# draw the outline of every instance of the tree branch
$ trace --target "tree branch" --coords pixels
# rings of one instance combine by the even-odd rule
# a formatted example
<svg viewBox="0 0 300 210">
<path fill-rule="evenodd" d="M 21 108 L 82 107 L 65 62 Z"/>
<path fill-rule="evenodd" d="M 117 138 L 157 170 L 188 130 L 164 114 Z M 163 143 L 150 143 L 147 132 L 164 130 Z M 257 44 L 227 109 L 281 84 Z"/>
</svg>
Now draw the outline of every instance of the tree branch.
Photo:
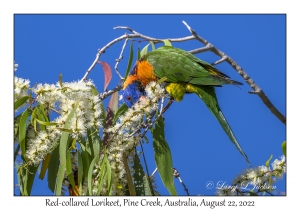
<svg viewBox="0 0 300 210">
<path fill-rule="evenodd" d="M 120 55 L 118 59 L 116 59 L 115 70 L 117 74 L 120 78 L 122 80 L 124 79 L 120 74 L 118 70 L 118 66 L 121 60 L 122 58 L 123 60 L 123 56 L 124 50 L 128 41 L 128 37 L 127 40 L 126 38 L 122 48 Z"/>
<path fill-rule="evenodd" d="M 243 78 L 250 86 L 254 91 L 255 92 L 250 92 L 256 94 L 257 94 L 268 108 L 282 123 L 286 124 L 286 117 L 282 115 L 280 111 L 274 106 L 263 91 L 238 64 L 230 57 L 215 47 L 210 43 L 206 40 L 201 37 L 184 21 L 183 22 L 183 23 L 188 29 L 195 38 L 205 45 L 205 47 L 203 48 L 198 49 L 190 51 L 193 54 L 201 52 L 207 48 L 214 53 L 220 57 L 222 59 L 214 63 L 215 65 L 221 62 L 225 61 L 231 65 Z"/>
<path fill-rule="evenodd" d="M 286 124 L 286 118 L 272 103 L 269 99 L 264 92 L 236 62 L 230 57 L 223 52 L 218 49 L 206 40 L 201 37 L 183 20 L 183 23 L 188 29 L 191 33 L 193 35 L 181 38 L 167 38 L 171 42 L 182 42 L 196 39 L 205 45 L 204 47 L 189 51 L 189 52 L 193 54 L 205 52 L 210 51 L 222 58 L 212 64 L 215 65 L 225 61 L 233 67 L 243 78 L 250 86 L 254 91 L 249 91 L 249 93 L 256 94 L 260 97 L 263 102 L 268 108 L 282 123 Z M 90 72 L 92 70 L 99 60 L 102 53 L 111 46 L 116 43 L 124 39 L 129 40 L 127 39 L 134 38 L 140 38 L 155 42 L 162 42 L 166 39 L 160 39 L 147 36 L 137 32 L 130 28 L 126 26 L 118 26 L 113 29 L 124 29 L 129 31 L 133 34 L 125 34 L 113 40 L 99 50 L 93 63 L 86 72 L 81 81 L 85 80 Z M 117 69 L 118 64 L 122 56 L 127 41 L 125 41 L 119 58 L 116 64 L 116 71 L 120 78 L 123 78 L 119 73 Z"/>
<path fill-rule="evenodd" d="M 121 90 L 123 86 L 121 85 L 118 86 L 114 88 L 115 89 L 105 91 L 105 92 L 99 94 L 98 96 L 101 101 L 103 100 L 114 93 L 115 92 Z"/>
<path fill-rule="evenodd" d="M 180 173 L 174 168 L 173 169 L 173 175 L 176 179 L 177 177 L 179 181 L 182 185 L 188 196 L 190 196 L 188 190 L 186 186 L 180 177 Z"/>
<path fill-rule="evenodd" d="M 101 55 L 102 54 L 111 46 L 116 43 L 124 39 L 136 38 L 140 38 L 152 41 L 155 43 L 160 42 L 164 42 L 162 41 L 166 39 L 160 39 L 147 36 L 146 36 L 135 31 L 128 27 L 122 26 L 118 26 L 113 29 L 123 29 L 128 30 L 134 34 L 125 34 L 113 40 L 103 47 L 104 48 L 99 49 L 95 59 L 92 64 L 87 70 L 85 74 L 81 80 L 82 81 L 86 79 L 87 79 L 88 74 L 90 73 L 95 66 L 99 60 Z M 168 38 L 167 40 L 168 40 L 171 42 L 182 42 L 195 39 L 195 37 L 193 36 L 186 36 L 188 37 L 178 38 L 171 38 L 173 39 Z"/>
<path fill-rule="evenodd" d="M 101 55 L 102 54 L 104 53 L 106 49 L 107 49 L 111 46 L 117 42 L 118 42 L 126 38 L 127 38 L 127 34 L 124 35 L 119 37 L 113 40 L 106 45 L 102 48 L 100 49 L 96 55 L 96 57 L 91 66 L 90 66 L 81 80 L 82 81 L 86 79 L 88 75 L 95 66 L 99 60 Z"/>
</svg>

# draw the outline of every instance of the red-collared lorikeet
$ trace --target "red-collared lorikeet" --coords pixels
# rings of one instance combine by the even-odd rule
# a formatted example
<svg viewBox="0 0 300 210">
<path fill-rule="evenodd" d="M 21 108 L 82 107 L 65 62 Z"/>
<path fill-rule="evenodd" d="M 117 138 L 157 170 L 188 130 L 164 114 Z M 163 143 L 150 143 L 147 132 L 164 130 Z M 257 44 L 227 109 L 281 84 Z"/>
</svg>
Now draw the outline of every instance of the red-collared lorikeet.
<svg viewBox="0 0 300 210">
<path fill-rule="evenodd" d="M 249 161 L 245 153 L 244 153 L 223 114 L 218 104 L 215 92 L 214 86 L 219 86 L 226 84 L 242 85 L 242 83 L 232 80 L 226 75 L 218 70 L 207 62 L 201 60 L 192 54 L 183 50 L 169 46 L 163 46 L 146 54 L 139 59 L 127 78 L 124 83 L 123 90 L 123 99 L 129 108 L 144 94 L 143 90 L 149 82 L 157 80 L 166 76 L 166 90 L 172 98 L 180 102 L 183 98 L 185 93 L 195 93 L 202 99 L 209 109 L 217 119 L 224 130 L 232 142 L 243 156 L 249 165 L 250 165 Z"/>
</svg>

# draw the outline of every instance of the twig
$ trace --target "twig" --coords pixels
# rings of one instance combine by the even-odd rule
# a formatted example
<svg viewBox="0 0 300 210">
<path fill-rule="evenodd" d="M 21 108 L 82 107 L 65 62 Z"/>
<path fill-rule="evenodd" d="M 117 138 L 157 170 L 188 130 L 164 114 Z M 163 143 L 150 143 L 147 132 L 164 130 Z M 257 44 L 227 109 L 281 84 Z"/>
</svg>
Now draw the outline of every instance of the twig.
<svg viewBox="0 0 300 210">
<path fill-rule="evenodd" d="M 208 46 L 210 45 L 200 48 L 195 49 L 190 51 L 189 52 L 193 54 L 201 53 L 209 51 L 214 47 L 212 46 Z"/>
<path fill-rule="evenodd" d="M 50 108 L 50 109 L 58 114 L 62 114 L 60 112 L 55 109 L 51 107 Z"/>
<path fill-rule="evenodd" d="M 146 36 L 135 31 L 128 27 L 120 26 L 118 26 L 113 29 L 125 29 L 130 31 L 134 34 L 125 34 L 113 40 L 106 45 L 102 48 L 98 50 L 97 54 L 95 59 L 91 65 L 87 70 L 85 74 L 81 80 L 82 81 L 86 80 L 88 75 L 92 70 L 95 66 L 99 60 L 101 55 L 102 54 L 111 46 L 116 43 L 124 39 L 137 38 L 141 38 L 146 39 L 155 43 L 159 42 L 163 42 L 164 39 L 160 39 L 147 36 Z M 182 42 L 195 39 L 195 37 L 193 36 L 186 36 L 188 37 L 179 38 L 175 38 L 167 39 L 168 40 L 171 42 Z"/>
<path fill-rule="evenodd" d="M 151 123 L 151 120 L 155 114 L 155 111 L 153 111 L 145 121 L 139 125 L 137 129 L 128 136 L 130 137 L 134 135 L 138 132 L 140 132 L 141 129 L 145 127 L 147 128 L 147 125 L 150 121 Z M 103 149 L 99 154 L 103 154 L 105 150 L 109 144 L 115 137 L 120 129 L 124 126 L 124 125 L 125 124 L 121 125 L 117 131 L 117 132 L 114 133 L 112 137 L 109 138 L 106 142 L 106 144 L 104 144 L 104 148 Z"/>
<path fill-rule="evenodd" d="M 227 60 L 228 57 L 225 55 L 225 56 L 220 59 L 221 60 L 216 61 L 210 65 L 214 65 L 213 66 L 221 63 Z"/>
<path fill-rule="evenodd" d="M 122 58 L 123 60 L 123 56 L 124 50 L 128 41 L 128 37 L 127 40 L 126 38 L 122 48 L 120 55 L 118 59 L 116 59 L 115 70 L 117 74 L 120 78 L 122 80 L 124 79 L 121 75 L 118 70 L 118 66 L 121 60 Z"/>
<path fill-rule="evenodd" d="M 166 97 L 162 97 L 161 102 L 160 114 L 161 112 L 162 114 L 164 103 L 164 98 Z"/>
<path fill-rule="evenodd" d="M 180 173 L 174 168 L 173 169 L 173 175 L 176 179 L 177 177 L 180 183 L 181 183 L 184 188 L 184 189 L 186 192 L 188 196 L 190 196 L 188 190 L 186 186 L 180 177 Z"/>
<path fill-rule="evenodd" d="M 166 112 L 174 101 L 174 99 L 171 99 L 168 103 L 167 105 L 162 111 L 156 118 L 154 121 L 148 121 L 150 122 L 145 121 L 146 125 L 143 126 L 145 126 L 145 130 L 144 130 L 143 134 L 140 134 L 140 138 L 143 138 L 146 134 L 148 130 L 152 127 L 154 123 L 156 123 L 161 116 Z M 154 115 L 149 119 L 151 120 Z"/>
<path fill-rule="evenodd" d="M 206 40 L 201 37 L 184 21 L 183 22 L 183 23 L 197 40 L 204 44 L 206 48 L 210 48 L 210 52 L 211 51 L 223 59 L 224 58 L 226 58 L 226 62 L 230 64 L 243 78 L 250 86 L 254 91 L 255 92 L 250 92 L 256 94 L 260 97 L 263 102 L 270 110 L 282 123 L 286 124 L 286 117 L 281 114 L 268 98 L 261 88 L 257 85 L 243 69 L 230 57 L 226 55 L 226 54 L 215 47 Z M 202 52 L 204 48 L 200 48 L 189 52 L 193 53 Z"/>
<path fill-rule="evenodd" d="M 100 49 L 96 55 L 96 57 L 91 66 L 90 66 L 81 80 L 82 81 L 83 81 L 88 78 L 87 77 L 88 75 L 95 66 L 99 60 L 102 53 L 104 53 L 106 49 L 107 49 L 111 46 L 117 42 L 122 40 L 128 37 L 127 36 L 126 34 L 124 35 L 119 37 L 113 40 L 106 45 L 102 48 Z"/>
<path fill-rule="evenodd" d="M 156 42 L 154 43 L 160 42 L 164 42 L 162 41 L 167 39 L 160 39 L 147 36 L 135 31 L 129 27 L 125 26 L 116 26 L 118 27 L 114 27 L 114 29 L 123 29 L 128 30 L 134 34 L 129 34 L 131 35 L 135 35 L 136 37 L 134 38 L 141 38 L 151 41 Z M 195 37 L 193 36 L 186 36 L 188 37 L 178 38 L 167 38 L 168 41 L 173 42 L 181 42 L 195 39 Z"/>
<path fill-rule="evenodd" d="M 147 130 L 148 125 L 153 121 L 151 121 L 155 114 L 155 111 L 154 111 L 151 113 L 150 114 L 144 122 L 140 124 L 134 132 L 129 135 L 130 136 L 132 136 L 135 135 L 138 131 L 139 133 L 142 128 L 146 128 Z M 142 135 L 141 139 L 143 137 Z"/>
<path fill-rule="evenodd" d="M 168 110 L 174 101 L 174 100 L 175 99 L 171 98 L 166 106 L 162 111 L 159 116 L 160 116 L 166 112 L 167 110 L 167 108 Z"/>
<path fill-rule="evenodd" d="M 103 100 L 114 93 L 114 92 L 118 91 L 122 89 L 122 85 L 120 85 L 111 90 L 108 90 L 104 92 L 99 94 L 98 96 L 101 101 Z"/>
<path fill-rule="evenodd" d="M 151 177 L 153 177 L 157 171 L 158 170 L 157 166 L 151 175 Z"/>
</svg>

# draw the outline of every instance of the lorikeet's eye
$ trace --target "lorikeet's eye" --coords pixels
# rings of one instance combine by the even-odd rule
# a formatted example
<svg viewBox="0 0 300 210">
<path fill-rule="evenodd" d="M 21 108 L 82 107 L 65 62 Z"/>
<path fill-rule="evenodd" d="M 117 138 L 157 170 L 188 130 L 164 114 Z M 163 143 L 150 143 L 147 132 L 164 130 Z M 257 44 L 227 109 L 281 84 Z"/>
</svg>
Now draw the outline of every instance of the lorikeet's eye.
<svg viewBox="0 0 300 210">
<path fill-rule="evenodd" d="M 130 96 L 126 96 L 126 100 L 128 101 L 132 101 L 132 97 Z"/>
<path fill-rule="evenodd" d="M 138 81 L 132 81 L 122 92 L 122 96 L 124 101 L 128 107 L 132 107 L 139 99 L 143 94 L 144 93 L 139 90 L 139 86 L 141 86 L 141 83 Z"/>
</svg>

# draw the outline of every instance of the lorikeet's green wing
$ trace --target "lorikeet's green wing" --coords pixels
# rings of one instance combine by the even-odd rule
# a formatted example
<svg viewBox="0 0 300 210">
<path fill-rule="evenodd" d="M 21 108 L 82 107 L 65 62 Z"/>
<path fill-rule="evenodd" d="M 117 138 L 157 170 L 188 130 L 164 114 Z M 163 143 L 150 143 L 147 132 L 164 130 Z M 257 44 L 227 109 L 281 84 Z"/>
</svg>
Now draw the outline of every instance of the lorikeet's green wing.
<svg viewBox="0 0 300 210">
<path fill-rule="evenodd" d="M 163 46 L 157 49 L 157 50 L 169 52 L 180 54 L 188 58 L 192 61 L 199 64 L 200 65 L 205 69 L 211 73 L 212 74 L 221 76 L 229 78 L 229 76 L 228 76 L 217 69 L 210 64 L 202 60 L 190 53 L 179 48 L 175 48 L 170 46 Z"/>
<path fill-rule="evenodd" d="M 180 82 L 184 82 L 197 85 L 211 85 L 234 84 L 243 84 L 230 79 L 227 75 L 226 75 L 221 72 L 209 64 L 199 59 L 190 53 L 174 47 L 169 46 L 165 46 L 157 49 L 146 54 L 141 60 L 146 60 L 153 66 L 155 75 L 159 78 L 166 76 L 168 78 L 167 82 L 171 82 L 175 83 Z"/>
<path fill-rule="evenodd" d="M 247 156 L 243 151 L 236 138 L 228 123 L 225 118 L 225 117 L 220 108 L 217 100 L 214 87 L 210 86 L 199 86 L 188 84 L 186 86 L 186 90 L 189 92 L 196 93 L 204 102 L 209 109 L 217 119 L 228 136 L 232 142 L 243 156 L 249 165 L 250 165 L 250 163 Z"/>
</svg>

